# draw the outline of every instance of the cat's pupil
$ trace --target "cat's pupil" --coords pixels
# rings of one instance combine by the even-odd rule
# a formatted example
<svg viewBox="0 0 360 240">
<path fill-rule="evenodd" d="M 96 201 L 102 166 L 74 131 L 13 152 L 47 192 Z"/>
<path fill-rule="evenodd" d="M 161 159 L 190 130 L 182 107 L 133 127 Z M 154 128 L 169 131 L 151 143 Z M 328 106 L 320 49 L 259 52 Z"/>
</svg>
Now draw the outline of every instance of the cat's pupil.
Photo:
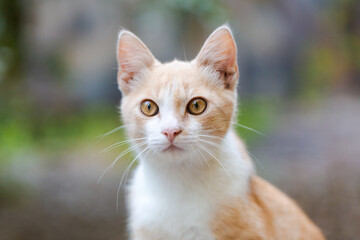
<svg viewBox="0 0 360 240">
<path fill-rule="evenodd" d="M 198 108 L 198 102 L 196 100 L 194 104 L 195 108 Z"/>
<path fill-rule="evenodd" d="M 149 103 L 148 106 L 148 110 L 152 109 L 151 108 L 151 103 Z"/>
</svg>

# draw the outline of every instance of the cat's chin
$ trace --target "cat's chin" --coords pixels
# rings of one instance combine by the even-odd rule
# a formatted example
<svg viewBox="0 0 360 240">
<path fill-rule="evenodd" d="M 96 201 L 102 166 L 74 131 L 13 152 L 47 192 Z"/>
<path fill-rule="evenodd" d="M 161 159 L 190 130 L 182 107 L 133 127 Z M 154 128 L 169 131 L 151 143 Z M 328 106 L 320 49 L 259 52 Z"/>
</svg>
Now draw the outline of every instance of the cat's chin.
<svg viewBox="0 0 360 240">
<path fill-rule="evenodd" d="M 153 161 L 155 158 L 157 162 L 158 161 L 162 163 L 169 163 L 173 164 L 176 163 L 180 163 L 184 161 L 187 161 L 192 158 L 193 155 L 192 148 L 190 148 L 184 144 L 178 145 L 168 144 L 170 145 L 165 146 L 161 149 L 157 149 L 154 154 L 153 157 Z"/>
<path fill-rule="evenodd" d="M 185 150 L 181 148 L 174 145 L 171 145 L 169 146 L 162 151 L 165 153 L 171 153 L 182 152 Z"/>
</svg>

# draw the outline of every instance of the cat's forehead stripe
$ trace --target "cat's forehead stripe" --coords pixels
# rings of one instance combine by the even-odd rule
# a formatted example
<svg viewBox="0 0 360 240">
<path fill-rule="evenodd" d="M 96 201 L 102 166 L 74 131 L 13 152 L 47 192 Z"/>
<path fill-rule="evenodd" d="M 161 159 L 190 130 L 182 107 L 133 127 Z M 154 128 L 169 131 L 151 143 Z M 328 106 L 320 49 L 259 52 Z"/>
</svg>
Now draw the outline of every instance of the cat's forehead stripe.
<svg viewBox="0 0 360 240">
<path fill-rule="evenodd" d="M 180 72 L 175 71 L 170 74 L 169 73 L 165 74 L 163 68 L 159 68 L 153 76 L 148 82 L 151 89 L 151 96 L 148 97 L 154 97 L 154 100 L 159 101 L 160 106 L 164 104 L 168 107 L 171 105 L 176 112 L 185 112 L 180 108 L 183 108 L 192 97 L 195 88 L 201 88 L 201 84 L 196 82 L 194 75 L 184 74 Z"/>
</svg>

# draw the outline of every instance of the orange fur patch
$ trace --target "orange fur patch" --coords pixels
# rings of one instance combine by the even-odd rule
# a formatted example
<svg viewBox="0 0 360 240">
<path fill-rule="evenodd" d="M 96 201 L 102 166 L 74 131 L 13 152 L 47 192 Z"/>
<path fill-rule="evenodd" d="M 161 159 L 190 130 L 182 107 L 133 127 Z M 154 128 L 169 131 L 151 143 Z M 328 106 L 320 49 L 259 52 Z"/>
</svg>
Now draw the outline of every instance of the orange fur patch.
<svg viewBox="0 0 360 240">
<path fill-rule="evenodd" d="M 217 240 L 267 240 L 300 239 L 323 240 L 324 238 L 321 232 L 297 205 L 285 195 L 268 183 L 256 176 L 252 176 L 249 185 L 249 190 L 248 195 L 244 198 L 234 199 L 226 204 L 220 206 L 212 223 L 212 228 Z"/>
</svg>

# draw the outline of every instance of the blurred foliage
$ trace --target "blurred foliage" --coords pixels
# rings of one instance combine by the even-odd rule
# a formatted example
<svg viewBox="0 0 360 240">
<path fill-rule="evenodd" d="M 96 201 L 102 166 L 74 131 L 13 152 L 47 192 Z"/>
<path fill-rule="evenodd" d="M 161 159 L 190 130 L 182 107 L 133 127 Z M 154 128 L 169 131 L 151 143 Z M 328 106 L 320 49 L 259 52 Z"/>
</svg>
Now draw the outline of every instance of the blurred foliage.
<svg viewBox="0 0 360 240">
<path fill-rule="evenodd" d="M 21 32 L 22 16 L 22 7 L 20 1 L 16 0 L 9 1 L 7 0 L 0 0 L 0 87 L 4 87 L 5 82 L 9 84 L 10 83 L 19 78 L 21 74 L 22 52 Z"/>
<path fill-rule="evenodd" d="M 299 91 L 303 95 L 308 99 L 313 99 L 319 97 L 327 92 L 331 89 L 331 85 L 335 84 L 341 75 L 339 71 L 343 70 L 338 68 L 341 64 L 338 60 L 337 56 L 334 55 L 331 48 L 328 46 L 313 46 L 306 49 L 306 58 L 307 62 L 302 65 L 302 71 L 301 78 L 303 79 L 303 83 L 301 85 L 302 89 Z"/>
<path fill-rule="evenodd" d="M 300 78 L 301 85 L 299 91 L 301 96 L 312 99 L 320 97 L 336 88 L 344 88 L 351 91 L 360 90 L 360 16 L 360 3 L 356 0 L 346 0 L 342 1 L 331 1 L 327 8 L 325 8 L 316 27 L 319 29 L 313 40 L 304 46 L 298 74 Z"/>
<path fill-rule="evenodd" d="M 203 20 L 212 21 L 216 21 L 220 18 L 221 19 L 226 19 L 226 15 L 227 11 L 222 2 L 218 0 L 156 0 L 152 1 L 148 1 L 144 2 L 143 3 L 142 9 L 147 11 L 150 9 L 154 9 L 159 10 L 164 9 L 169 10 L 178 15 L 182 16 L 183 20 L 187 21 L 190 15 L 196 16 L 199 18 L 203 18 Z"/>
<path fill-rule="evenodd" d="M 266 132 L 276 125 L 276 114 L 278 110 L 277 107 L 278 105 L 276 99 L 263 99 L 260 98 L 252 100 L 248 99 L 240 102 L 239 110 L 238 114 L 237 123 L 238 125 L 234 125 L 236 131 L 247 144 L 251 145 L 256 143 L 260 139 L 266 136 Z"/>
<path fill-rule="evenodd" d="M 95 142 L 98 136 L 107 132 L 114 128 L 120 124 L 118 118 L 117 112 L 115 108 L 101 107 L 102 108 L 84 110 L 78 113 L 74 113 L 66 115 L 52 116 L 48 117 L 44 116 L 30 121 L 24 116 L 8 116 L 0 115 L 0 144 L 1 148 L 0 155 L 0 164 L 9 161 L 17 155 L 23 156 L 28 151 L 52 152 L 52 156 L 68 148 L 73 148 L 80 144 Z M 32 121 L 40 121 L 35 124 Z"/>
</svg>

